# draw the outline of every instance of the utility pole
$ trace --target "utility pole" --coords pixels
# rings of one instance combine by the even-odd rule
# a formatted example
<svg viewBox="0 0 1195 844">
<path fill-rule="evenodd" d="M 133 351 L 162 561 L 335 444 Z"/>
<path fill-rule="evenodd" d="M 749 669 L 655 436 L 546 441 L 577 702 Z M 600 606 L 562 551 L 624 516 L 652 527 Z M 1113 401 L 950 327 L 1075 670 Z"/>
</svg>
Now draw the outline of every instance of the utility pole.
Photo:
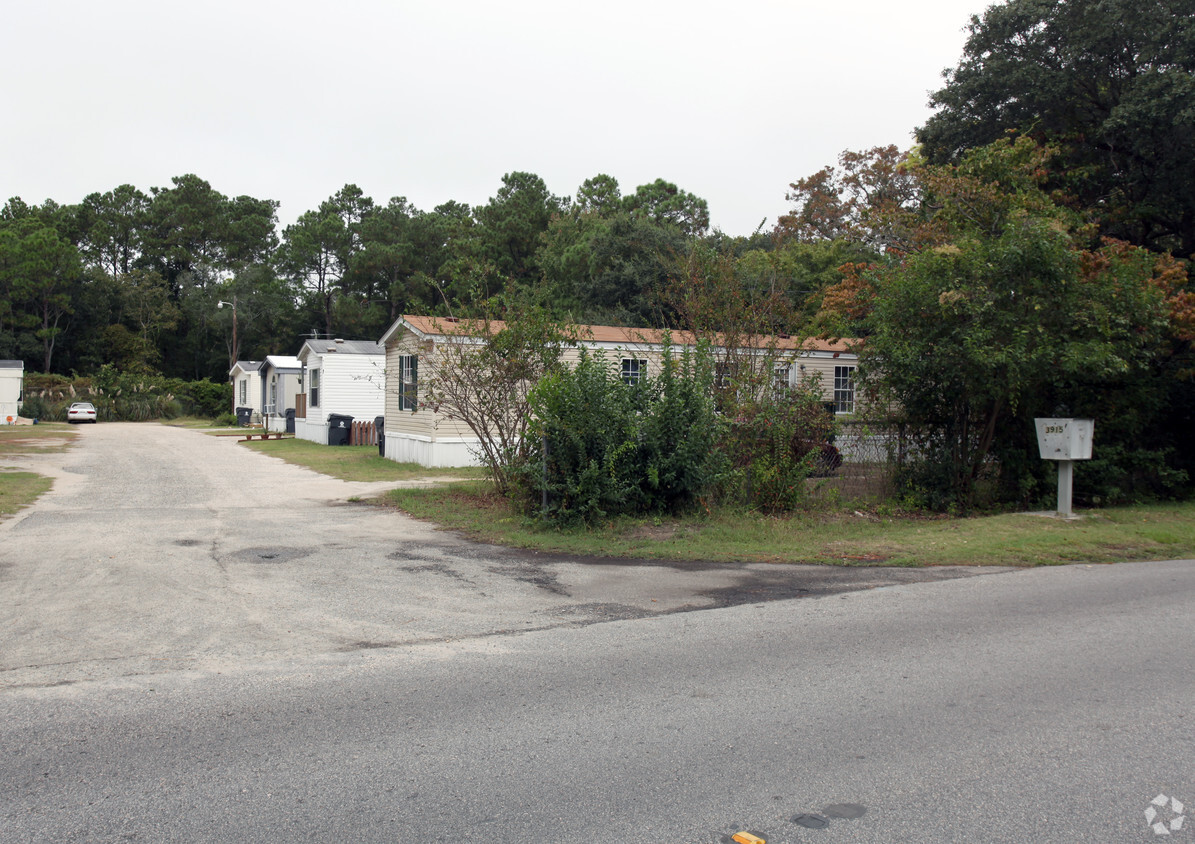
<svg viewBox="0 0 1195 844">
<path fill-rule="evenodd" d="M 221 308 L 225 305 L 229 305 L 232 309 L 232 343 L 230 368 L 234 366 L 239 357 L 238 328 L 237 297 L 234 292 L 232 302 L 220 301 L 217 302 L 217 308 Z"/>
</svg>

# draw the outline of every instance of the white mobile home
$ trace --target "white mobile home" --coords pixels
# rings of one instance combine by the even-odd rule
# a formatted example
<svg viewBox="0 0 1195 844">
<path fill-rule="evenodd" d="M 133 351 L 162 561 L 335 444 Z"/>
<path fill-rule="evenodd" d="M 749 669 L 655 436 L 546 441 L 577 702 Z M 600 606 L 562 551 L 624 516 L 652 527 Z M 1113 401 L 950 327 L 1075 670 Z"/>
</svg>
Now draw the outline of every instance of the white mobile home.
<svg viewBox="0 0 1195 844">
<path fill-rule="evenodd" d="M 233 389 L 232 412 L 237 413 L 237 408 L 248 408 L 251 422 L 255 423 L 260 421 L 262 413 L 262 394 L 260 376 L 261 361 L 237 361 L 229 373 L 229 379 Z"/>
<path fill-rule="evenodd" d="M 303 368 L 302 389 L 296 405 L 295 435 L 319 443 L 328 443 L 328 415 L 333 414 L 352 416 L 357 421 L 372 422 L 384 413 L 385 399 L 385 349 L 380 343 L 369 341 L 311 339 L 306 341 L 297 356 Z"/>
<path fill-rule="evenodd" d="M 23 396 L 22 392 L 23 378 L 23 362 L 19 360 L 0 360 L 0 424 L 11 424 L 16 421 Z"/>
<path fill-rule="evenodd" d="M 288 416 L 293 423 L 296 400 L 296 396 L 302 392 L 302 365 L 296 356 L 271 355 L 266 357 L 260 368 L 260 389 L 263 424 L 267 431 L 284 432 L 288 430 Z"/>
</svg>

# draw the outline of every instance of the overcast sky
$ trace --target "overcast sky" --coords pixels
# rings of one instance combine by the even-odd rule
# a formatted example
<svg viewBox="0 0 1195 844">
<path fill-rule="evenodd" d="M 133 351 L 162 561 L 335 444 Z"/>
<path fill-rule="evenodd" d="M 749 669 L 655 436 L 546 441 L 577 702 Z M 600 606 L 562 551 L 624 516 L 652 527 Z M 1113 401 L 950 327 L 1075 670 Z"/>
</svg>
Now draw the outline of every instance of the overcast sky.
<svg viewBox="0 0 1195 844">
<path fill-rule="evenodd" d="M 740 0 L 736 3 L 670 0 L 431 2 L 171 2 L 46 0 L 7 4 L 0 39 L 0 193 L 34 204 L 50 198 L 64 205 L 129 182 L 146 191 L 193 172 L 224 194 L 278 199 L 283 226 L 351 182 L 380 203 L 402 195 L 424 210 L 450 200 L 482 205 L 497 192 L 504 172 L 537 172 L 554 194 L 571 196 L 584 179 L 606 172 L 627 192 L 661 177 L 709 201 L 712 225 L 730 234 L 747 234 L 786 211 L 788 184 L 833 162 L 841 150 L 911 144 L 911 131 L 928 117 L 927 92 L 941 86 L 940 72 L 960 59 L 968 18 L 990 5 L 982 0 Z"/>
</svg>

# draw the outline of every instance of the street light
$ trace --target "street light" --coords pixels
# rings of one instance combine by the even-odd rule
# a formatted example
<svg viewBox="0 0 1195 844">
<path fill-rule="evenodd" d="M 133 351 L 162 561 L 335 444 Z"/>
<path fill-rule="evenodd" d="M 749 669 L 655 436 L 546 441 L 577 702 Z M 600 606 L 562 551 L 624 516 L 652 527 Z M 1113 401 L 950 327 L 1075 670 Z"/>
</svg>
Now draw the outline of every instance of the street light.
<svg viewBox="0 0 1195 844">
<path fill-rule="evenodd" d="M 233 322 L 232 347 L 232 365 L 234 365 L 239 358 L 239 349 L 237 331 L 237 310 L 236 295 L 234 294 L 232 302 L 220 301 L 217 302 L 217 308 L 222 309 L 224 305 L 228 305 L 232 308 Z"/>
</svg>

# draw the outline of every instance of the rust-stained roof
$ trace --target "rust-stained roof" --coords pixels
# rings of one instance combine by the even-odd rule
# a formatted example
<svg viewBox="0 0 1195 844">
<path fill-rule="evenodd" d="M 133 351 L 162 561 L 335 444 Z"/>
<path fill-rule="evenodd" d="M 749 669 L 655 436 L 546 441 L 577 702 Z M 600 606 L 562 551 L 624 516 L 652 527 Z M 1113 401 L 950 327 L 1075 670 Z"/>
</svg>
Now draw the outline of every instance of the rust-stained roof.
<svg viewBox="0 0 1195 844">
<path fill-rule="evenodd" d="M 573 325 L 581 342 L 606 343 L 621 345 L 663 345 L 665 331 L 660 329 L 591 325 Z M 405 315 L 400 319 L 423 336 L 443 336 L 476 335 L 484 333 L 486 322 L 479 320 L 414 315 Z M 844 339 L 832 340 L 783 336 L 777 337 L 758 337 L 750 344 L 761 348 L 769 347 L 774 342 L 777 349 L 851 353 L 854 341 Z M 695 345 L 695 336 L 691 331 L 669 331 L 672 345 Z M 490 333 L 497 333 L 505 329 L 505 321 L 491 319 L 488 324 Z M 722 335 L 714 334 L 709 338 L 715 346 L 723 345 Z"/>
</svg>

